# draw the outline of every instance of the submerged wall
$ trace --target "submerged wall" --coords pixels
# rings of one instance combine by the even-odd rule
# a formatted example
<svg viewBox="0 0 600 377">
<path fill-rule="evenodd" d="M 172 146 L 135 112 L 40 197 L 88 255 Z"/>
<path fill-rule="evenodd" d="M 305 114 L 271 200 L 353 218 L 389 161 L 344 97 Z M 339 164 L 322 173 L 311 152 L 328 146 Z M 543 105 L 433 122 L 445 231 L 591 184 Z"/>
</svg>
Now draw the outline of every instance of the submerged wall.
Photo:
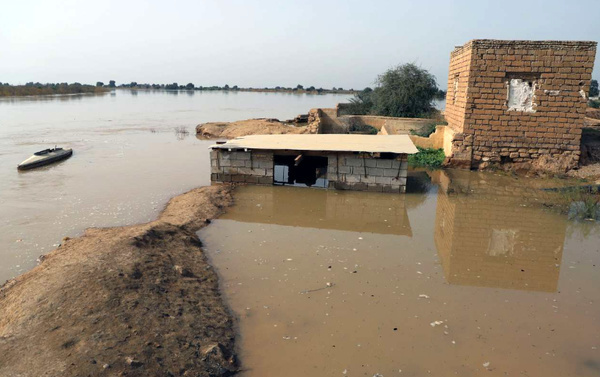
<svg viewBox="0 0 600 377">
<path fill-rule="evenodd" d="M 406 181 L 408 166 L 407 155 L 397 155 L 391 159 L 378 157 L 377 155 L 352 153 L 330 153 L 279 151 L 230 151 L 223 149 L 216 149 L 211 151 L 211 182 L 233 182 L 272 185 L 274 174 L 274 155 L 293 155 L 322 156 L 328 158 L 327 173 L 328 187 L 333 189 L 363 191 L 403 193 L 406 189 Z"/>
</svg>

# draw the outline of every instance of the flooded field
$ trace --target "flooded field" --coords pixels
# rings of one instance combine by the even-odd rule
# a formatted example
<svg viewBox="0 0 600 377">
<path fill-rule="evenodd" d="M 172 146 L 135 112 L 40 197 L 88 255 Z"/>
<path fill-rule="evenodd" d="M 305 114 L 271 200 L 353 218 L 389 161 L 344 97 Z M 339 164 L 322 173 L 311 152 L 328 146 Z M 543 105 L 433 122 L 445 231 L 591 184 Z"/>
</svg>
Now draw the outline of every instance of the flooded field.
<svg viewBox="0 0 600 377">
<path fill-rule="evenodd" d="M 211 260 L 221 276 L 222 289 L 234 313 L 238 316 L 243 376 L 502 376 L 600 376 L 600 230 L 596 223 L 568 223 L 565 217 L 544 209 L 542 192 L 520 180 L 488 174 L 450 171 L 419 176 L 406 195 L 397 195 L 283 187 L 241 187 L 235 192 L 236 206 L 199 233 Z"/>
<path fill-rule="evenodd" d="M 348 97 L 332 95 L 298 95 L 274 93 L 179 92 L 118 90 L 104 95 L 7 98 L 0 99 L 0 283 L 36 266 L 38 256 L 55 248 L 65 236 L 78 236 L 86 227 L 136 224 L 154 219 L 169 198 L 196 187 L 210 184 L 208 147 L 212 142 L 195 139 L 194 128 L 198 123 L 210 121 L 230 121 L 255 117 L 277 117 L 287 119 L 306 112 L 312 107 L 332 106 Z M 73 148 L 74 156 L 58 164 L 30 171 L 18 172 L 16 166 L 34 152 L 56 145 Z"/>
</svg>

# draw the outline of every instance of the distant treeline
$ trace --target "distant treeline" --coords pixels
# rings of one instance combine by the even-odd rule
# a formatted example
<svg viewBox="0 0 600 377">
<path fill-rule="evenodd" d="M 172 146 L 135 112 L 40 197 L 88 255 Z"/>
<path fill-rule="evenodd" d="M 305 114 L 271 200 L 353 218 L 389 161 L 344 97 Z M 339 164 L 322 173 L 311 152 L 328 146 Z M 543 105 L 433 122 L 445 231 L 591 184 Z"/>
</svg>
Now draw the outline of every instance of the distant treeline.
<svg viewBox="0 0 600 377">
<path fill-rule="evenodd" d="M 246 87 L 239 87 L 236 85 L 231 86 L 227 84 L 223 86 L 197 86 L 192 83 L 181 85 L 177 83 L 165 84 L 152 84 L 132 82 L 127 84 L 116 85 L 115 81 L 111 80 L 107 86 L 102 82 L 97 82 L 97 87 L 114 88 L 147 89 L 185 90 L 214 91 L 250 91 L 273 92 L 303 92 L 326 93 L 343 93 L 352 94 L 356 92 L 354 89 L 347 90 L 341 87 L 337 88 L 335 87 L 331 89 L 317 88 L 313 86 L 304 87 L 303 85 L 298 85 L 295 87 L 286 87 L 282 86 L 258 88 Z"/>
<path fill-rule="evenodd" d="M 67 84 L 69 83 L 47 83 L 43 84 L 38 82 L 34 83 L 30 82 L 24 85 L 18 85 L 14 86 L 7 83 L 0 83 L 0 97 L 13 96 L 49 95 L 58 94 L 72 94 L 95 93 L 108 91 L 105 88 L 77 83 Z"/>
</svg>

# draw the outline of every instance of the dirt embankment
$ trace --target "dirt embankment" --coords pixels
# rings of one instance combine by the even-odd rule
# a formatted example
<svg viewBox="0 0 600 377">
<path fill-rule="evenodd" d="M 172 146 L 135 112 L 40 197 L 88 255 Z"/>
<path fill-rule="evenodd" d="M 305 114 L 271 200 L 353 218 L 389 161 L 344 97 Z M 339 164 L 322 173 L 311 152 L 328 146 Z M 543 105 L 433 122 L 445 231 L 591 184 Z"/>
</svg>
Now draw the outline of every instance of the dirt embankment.
<svg viewBox="0 0 600 377">
<path fill-rule="evenodd" d="M 222 186 L 198 188 L 172 199 L 157 221 L 145 224 L 116 228 L 88 229 L 82 237 L 65 240 L 64 244 L 47 255 L 41 264 L 29 272 L 6 283 L 0 290 L 0 376 L 227 376 L 236 372 L 233 321 L 219 294 L 217 276 L 206 260 L 195 232 L 221 213 L 232 201 L 230 188 Z"/>
<path fill-rule="evenodd" d="M 197 135 L 208 138 L 225 138 L 229 139 L 248 135 L 269 134 L 296 134 L 317 133 L 317 131 L 312 125 L 298 126 L 294 126 L 293 124 L 281 122 L 275 119 L 266 119 L 252 119 L 233 122 L 215 122 L 199 124 L 196 128 Z"/>
</svg>

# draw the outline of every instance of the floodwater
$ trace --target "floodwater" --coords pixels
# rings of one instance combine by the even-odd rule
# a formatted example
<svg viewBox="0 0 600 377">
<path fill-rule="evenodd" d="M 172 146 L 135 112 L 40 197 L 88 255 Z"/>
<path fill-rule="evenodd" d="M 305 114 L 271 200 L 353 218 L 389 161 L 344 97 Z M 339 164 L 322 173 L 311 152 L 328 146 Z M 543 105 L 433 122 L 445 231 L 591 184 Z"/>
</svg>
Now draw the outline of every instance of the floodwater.
<svg viewBox="0 0 600 377">
<path fill-rule="evenodd" d="M 169 198 L 193 188 L 210 184 L 208 147 L 212 142 L 195 139 L 194 128 L 198 123 L 212 121 L 230 121 L 258 117 L 275 117 L 289 119 L 314 107 L 331 107 L 347 100 L 348 96 L 334 95 L 302 95 L 283 93 L 188 92 L 118 90 L 104 95 L 26 97 L 0 99 L 0 283 L 34 267 L 39 256 L 55 248 L 64 236 L 79 236 L 85 228 L 96 226 L 115 226 L 139 223 L 154 219 Z M 16 166 L 34 152 L 56 145 L 73 148 L 74 156 L 58 164 L 30 171 L 18 172 Z M 181 127 L 187 132 L 174 132 Z"/>
<path fill-rule="evenodd" d="M 212 262 L 220 274 L 222 290 L 238 320 L 240 353 L 244 377 L 265 376 L 562 376 L 599 376 L 600 368 L 600 228 L 595 222 L 569 223 L 564 216 L 544 209 L 542 192 L 522 179 L 483 173 L 452 171 L 425 174 L 413 172 L 406 195 L 352 192 L 286 187 L 243 187 L 236 189 L 234 207 L 199 233 Z"/>
</svg>

